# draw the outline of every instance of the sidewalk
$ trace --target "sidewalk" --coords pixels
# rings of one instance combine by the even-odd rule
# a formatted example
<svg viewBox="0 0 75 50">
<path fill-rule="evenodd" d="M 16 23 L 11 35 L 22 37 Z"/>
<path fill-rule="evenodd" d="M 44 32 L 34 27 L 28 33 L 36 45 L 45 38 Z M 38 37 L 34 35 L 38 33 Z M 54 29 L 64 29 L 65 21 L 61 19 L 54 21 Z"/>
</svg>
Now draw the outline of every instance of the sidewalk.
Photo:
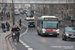
<svg viewBox="0 0 75 50">
<path fill-rule="evenodd" d="M 10 22 L 10 31 L 2 32 L 2 29 L 0 27 L 0 50 L 7 50 L 7 43 L 6 45 L 5 37 L 11 33 L 12 22 Z"/>
</svg>

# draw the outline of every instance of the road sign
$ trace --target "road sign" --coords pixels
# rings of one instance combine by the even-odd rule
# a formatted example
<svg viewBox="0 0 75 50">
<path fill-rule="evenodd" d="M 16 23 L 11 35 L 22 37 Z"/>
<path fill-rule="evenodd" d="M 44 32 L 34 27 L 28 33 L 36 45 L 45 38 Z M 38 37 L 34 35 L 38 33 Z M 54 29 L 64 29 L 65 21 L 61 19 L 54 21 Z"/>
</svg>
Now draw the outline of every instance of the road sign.
<svg viewBox="0 0 75 50">
<path fill-rule="evenodd" d="M 43 9 L 43 6 L 41 6 L 40 9 Z"/>
<path fill-rule="evenodd" d="M 59 9 L 59 5 L 57 5 L 57 9 Z"/>
</svg>

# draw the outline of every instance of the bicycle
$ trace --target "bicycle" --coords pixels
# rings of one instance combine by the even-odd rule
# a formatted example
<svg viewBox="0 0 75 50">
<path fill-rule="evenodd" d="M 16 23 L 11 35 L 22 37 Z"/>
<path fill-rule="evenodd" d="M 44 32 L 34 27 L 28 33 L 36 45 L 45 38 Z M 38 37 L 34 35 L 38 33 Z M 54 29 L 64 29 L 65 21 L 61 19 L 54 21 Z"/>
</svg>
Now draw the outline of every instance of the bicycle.
<svg viewBox="0 0 75 50">
<path fill-rule="evenodd" d="M 12 35 L 13 43 L 15 38 L 15 33 L 13 33 Z"/>
<path fill-rule="evenodd" d="M 17 31 L 15 32 L 16 36 L 16 41 L 19 42 L 19 32 Z"/>
</svg>

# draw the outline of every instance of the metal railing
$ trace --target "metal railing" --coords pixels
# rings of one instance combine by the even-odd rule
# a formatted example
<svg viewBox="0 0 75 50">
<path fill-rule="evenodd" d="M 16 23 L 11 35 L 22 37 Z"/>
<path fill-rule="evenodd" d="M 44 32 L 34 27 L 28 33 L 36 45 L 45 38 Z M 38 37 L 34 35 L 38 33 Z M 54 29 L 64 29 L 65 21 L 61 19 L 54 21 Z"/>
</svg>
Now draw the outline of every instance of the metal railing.
<svg viewBox="0 0 75 50">
<path fill-rule="evenodd" d="M 58 3 L 58 4 L 65 3 L 75 3 L 75 0 L 14 0 L 14 3 L 47 3 L 51 4 Z M 12 0 L 1 0 L 0 4 L 1 3 L 3 3 L 2 1 L 4 1 L 4 3 L 13 3 L 12 2 Z"/>
</svg>

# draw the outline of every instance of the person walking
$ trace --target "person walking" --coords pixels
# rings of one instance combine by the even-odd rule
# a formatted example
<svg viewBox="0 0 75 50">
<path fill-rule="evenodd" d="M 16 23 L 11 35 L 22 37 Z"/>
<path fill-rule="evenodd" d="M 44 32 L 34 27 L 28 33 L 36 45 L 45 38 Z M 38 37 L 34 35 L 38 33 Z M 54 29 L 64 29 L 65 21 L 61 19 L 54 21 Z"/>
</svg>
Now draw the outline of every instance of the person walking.
<svg viewBox="0 0 75 50">
<path fill-rule="evenodd" d="M 13 26 L 11 30 L 12 36 L 13 42 L 15 38 L 15 26 Z"/>
<path fill-rule="evenodd" d="M 4 33 L 5 31 L 5 26 L 4 21 L 1 25 L 1 27 L 3 31 Z"/>
<path fill-rule="evenodd" d="M 10 25 L 7 21 L 6 23 L 7 29 L 7 31 L 9 31 Z"/>
<path fill-rule="evenodd" d="M 7 15 L 7 19 L 10 19 L 10 13 L 8 11 Z"/>
<path fill-rule="evenodd" d="M 74 18 L 75 17 L 71 16 L 71 21 L 73 27 L 74 25 Z"/>
<path fill-rule="evenodd" d="M 19 23 L 20 28 L 21 26 L 21 24 L 22 22 L 20 18 Z"/>
<path fill-rule="evenodd" d="M 1 20 L 3 21 L 3 16 L 1 16 Z"/>
<path fill-rule="evenodd" d="M 16 24 L 15 30 L 16 34 L 15 32 L 16 36 L 17 38 L 18 36 L 18 41 L 16 42 L 19 42 L 19 38 L 20 32 L 19 33 L 20 29 Z"/>
</svg>

